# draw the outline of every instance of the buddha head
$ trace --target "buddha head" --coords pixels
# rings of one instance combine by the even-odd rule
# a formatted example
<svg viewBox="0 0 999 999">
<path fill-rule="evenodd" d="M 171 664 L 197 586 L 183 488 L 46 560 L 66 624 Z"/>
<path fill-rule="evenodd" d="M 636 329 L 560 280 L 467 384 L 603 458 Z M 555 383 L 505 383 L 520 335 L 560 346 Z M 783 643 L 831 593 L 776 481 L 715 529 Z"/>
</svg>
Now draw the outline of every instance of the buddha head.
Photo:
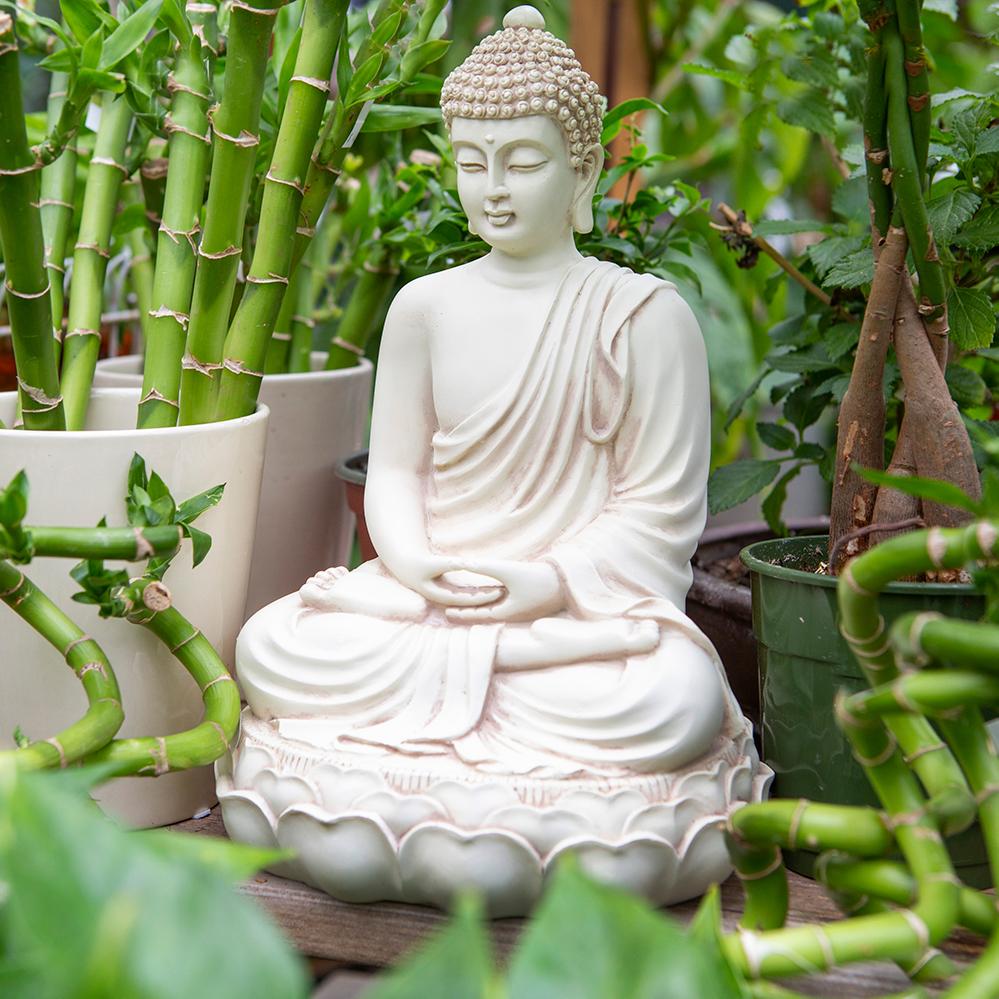
<svg viewBox="0 0 999 999">
<path fill-rule="evenodd" d="M 604 157 L 600 139 L 605 101 L 566 43 L 546 31 L 543 17 L 534 7 L 522 6 L 505 15 L 503 29 L 484 39 L 443 84 L 441 102 L 444 119 L 449 130 L 458 168 L 458 192 L 471 229 L 492 246 L 516 256 L 529 256 L 566 237 L 570 231 L 588 232 L 593 228 L 592 201 Z"/>
</svg>

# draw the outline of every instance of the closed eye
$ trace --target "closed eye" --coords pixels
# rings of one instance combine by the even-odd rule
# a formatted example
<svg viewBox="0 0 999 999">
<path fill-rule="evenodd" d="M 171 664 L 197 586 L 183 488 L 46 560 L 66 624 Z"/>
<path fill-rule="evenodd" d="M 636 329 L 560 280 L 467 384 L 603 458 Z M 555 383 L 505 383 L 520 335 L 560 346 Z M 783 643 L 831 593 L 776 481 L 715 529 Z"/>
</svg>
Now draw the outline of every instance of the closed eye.
<svg viewBox="0 0 999 999">
<path fill-rule="evenodd" d="M 509 170 L 517 172 L 532 172 L 537 170 L 546 165 L 547 161 L 541 161 L 530 163 L 513 163 L 508 165 Z"/>
<path fill-rule="evenodd" d="M 459 162 L 458 165 L 461 170 L 467 173 L 479 173 L 484 172 L 486 168 L 484 164 L 483 164 L 472 161 L 470 162 Z"/>
</svg>

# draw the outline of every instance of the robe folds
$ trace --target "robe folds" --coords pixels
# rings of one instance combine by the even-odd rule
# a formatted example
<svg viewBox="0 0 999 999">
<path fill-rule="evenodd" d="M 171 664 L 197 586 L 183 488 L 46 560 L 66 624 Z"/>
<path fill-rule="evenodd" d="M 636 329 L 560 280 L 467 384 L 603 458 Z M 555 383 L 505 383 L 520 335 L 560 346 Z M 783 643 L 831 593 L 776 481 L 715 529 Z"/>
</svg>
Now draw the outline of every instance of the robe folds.
<svg viewBox="0 0 999 999">
<path fill-rule="evenodd" d="M 710 417 L 706 360 L 696 324 L 671 284 L 606 262 L 584 257 L 563 278 L 534 351 L 511 380 L 454 427 L 440 427 L 433 437 L 427 519 L 430 550 L 441 554 L 549 562 L 558 571 L 567 605 L 555 618 L 535 623 L 452 624 L 420 595 L 406 589 L 377 558 L 337 582 L 349 609 L 351 589 L 383 594 L 387 615 L 313 609 L 294 593 L 259 611 L 246 625 L 237 645 L 237 670 L 254 714 L 275 720 L 284 736 L 355 752 L 392 750 L 408 754 L 448 755 L 482 771 L 543 777 L 664 771 L 684 766 L 705 753 L 720 738 L 734 738 L 747 728 L 711 644 L 682 611 L 692 576 L 690 561 L 705 521 Z M 527 629 L 542 642 L 547 629 L 642 620 L 656 622 L 660 638 L 653 652 L 611 655 L 514 671 L 496 667 L 504 629 Z M 634 317 L 655 296 L 669 296 L 675 327 L 633 334 Z"/>
</svg>

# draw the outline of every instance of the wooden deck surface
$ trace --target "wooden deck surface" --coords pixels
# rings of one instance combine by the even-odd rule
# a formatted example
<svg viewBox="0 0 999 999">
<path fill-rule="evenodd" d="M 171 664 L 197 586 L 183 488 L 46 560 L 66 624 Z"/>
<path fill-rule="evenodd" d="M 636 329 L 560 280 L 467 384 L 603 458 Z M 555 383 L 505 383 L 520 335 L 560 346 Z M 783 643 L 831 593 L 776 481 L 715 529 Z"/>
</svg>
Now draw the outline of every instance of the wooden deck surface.
<svg viewBox="0 0 999 999">
<path fill-rule="evenodd" d="M 338 902 L 317 889 L 263 872 L 240 887 L 243 892 L 261 903 L 302 954 L 312 959 L 315 968 L 348 968 L 352 970 L 333 971 L 315 996 L 342 997 L 363 995 L 364 972 L 357 971 L 358 966 L 374 970 L 395 964 L 447 920 L 446 914 L 427 908 L 399 903 L 353 904 Z M 821 975 L 787 983 L 806 995 L 841 998 L 878 996 L 904 988 L 909 981 L 893 964 L 856 964 Z M 789 877 L 791 905 L 788 925 L 840 919 L 840 914 L 817 883 L 792 873 Z M 524 919 L 493 920 L 489 926 L 498 955 L 508 954 L 524 925 Z M 733 876 L 722 887 L 722 907 L 725 929 L 734 929 L 742 910 L 742 888 Z M 977 936 L 959 932 L 943 949 L 961 966 L 967 965 L 981 949 Z M 186 821 L 172 828 L 199 834 L 225 836 L 218 808 L 204 819 Z M 687 923 L 698 906 L 695 900 L 667 910 L 670 916 Z"/>
</svg>

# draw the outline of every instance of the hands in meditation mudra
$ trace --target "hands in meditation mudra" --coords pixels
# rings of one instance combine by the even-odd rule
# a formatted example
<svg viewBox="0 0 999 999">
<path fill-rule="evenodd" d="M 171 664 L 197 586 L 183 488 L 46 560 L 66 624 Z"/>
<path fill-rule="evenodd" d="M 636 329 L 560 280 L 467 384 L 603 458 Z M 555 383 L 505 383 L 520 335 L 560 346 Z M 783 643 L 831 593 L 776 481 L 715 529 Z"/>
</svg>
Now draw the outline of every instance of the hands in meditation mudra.
<svg viewBox="0 0 999 999">
<path fill-rule="evenodd" d="M 385 322 L 376 381 L 365 504 L 367 527 L 380 557 L 352 571 L 333 567 L 254 615 L 239 637 L 236 668 L 249 706 L 232 762 L 220 769 L 219 791 L 229 835 L 254 843 L 292 847 L 298 857 L 276 869 L 352 902 L 394 899 L 446 905 L 457 889 L 476 886 L 494 915 L 522 914 L 535 902 L 547 871 L 562 853 L 574 852 L 591 872 L 666 904 L 698 894 L 730 871 L 720 826 L 729 808 L 761 796 L 768 778 L 712 645 L 683 613 L 692 555 L 704 524 L 710 444 L 709 388 L 704 347 L 696 320 L 671 283 L 579 254 L 572 233 L 592 229 L 592 200 L 603 161 L 600 137 L 604 100 L 565 44 L 546 32 L 540 13 L 524 6 L 507 15 L 503 30 L 485 39 L 445 83 L 441 101 L 456 157 L 459 194 L 471 227 L 492 249 L 482 259 L 415 280 L 399 291 Z"/>
</svg>

